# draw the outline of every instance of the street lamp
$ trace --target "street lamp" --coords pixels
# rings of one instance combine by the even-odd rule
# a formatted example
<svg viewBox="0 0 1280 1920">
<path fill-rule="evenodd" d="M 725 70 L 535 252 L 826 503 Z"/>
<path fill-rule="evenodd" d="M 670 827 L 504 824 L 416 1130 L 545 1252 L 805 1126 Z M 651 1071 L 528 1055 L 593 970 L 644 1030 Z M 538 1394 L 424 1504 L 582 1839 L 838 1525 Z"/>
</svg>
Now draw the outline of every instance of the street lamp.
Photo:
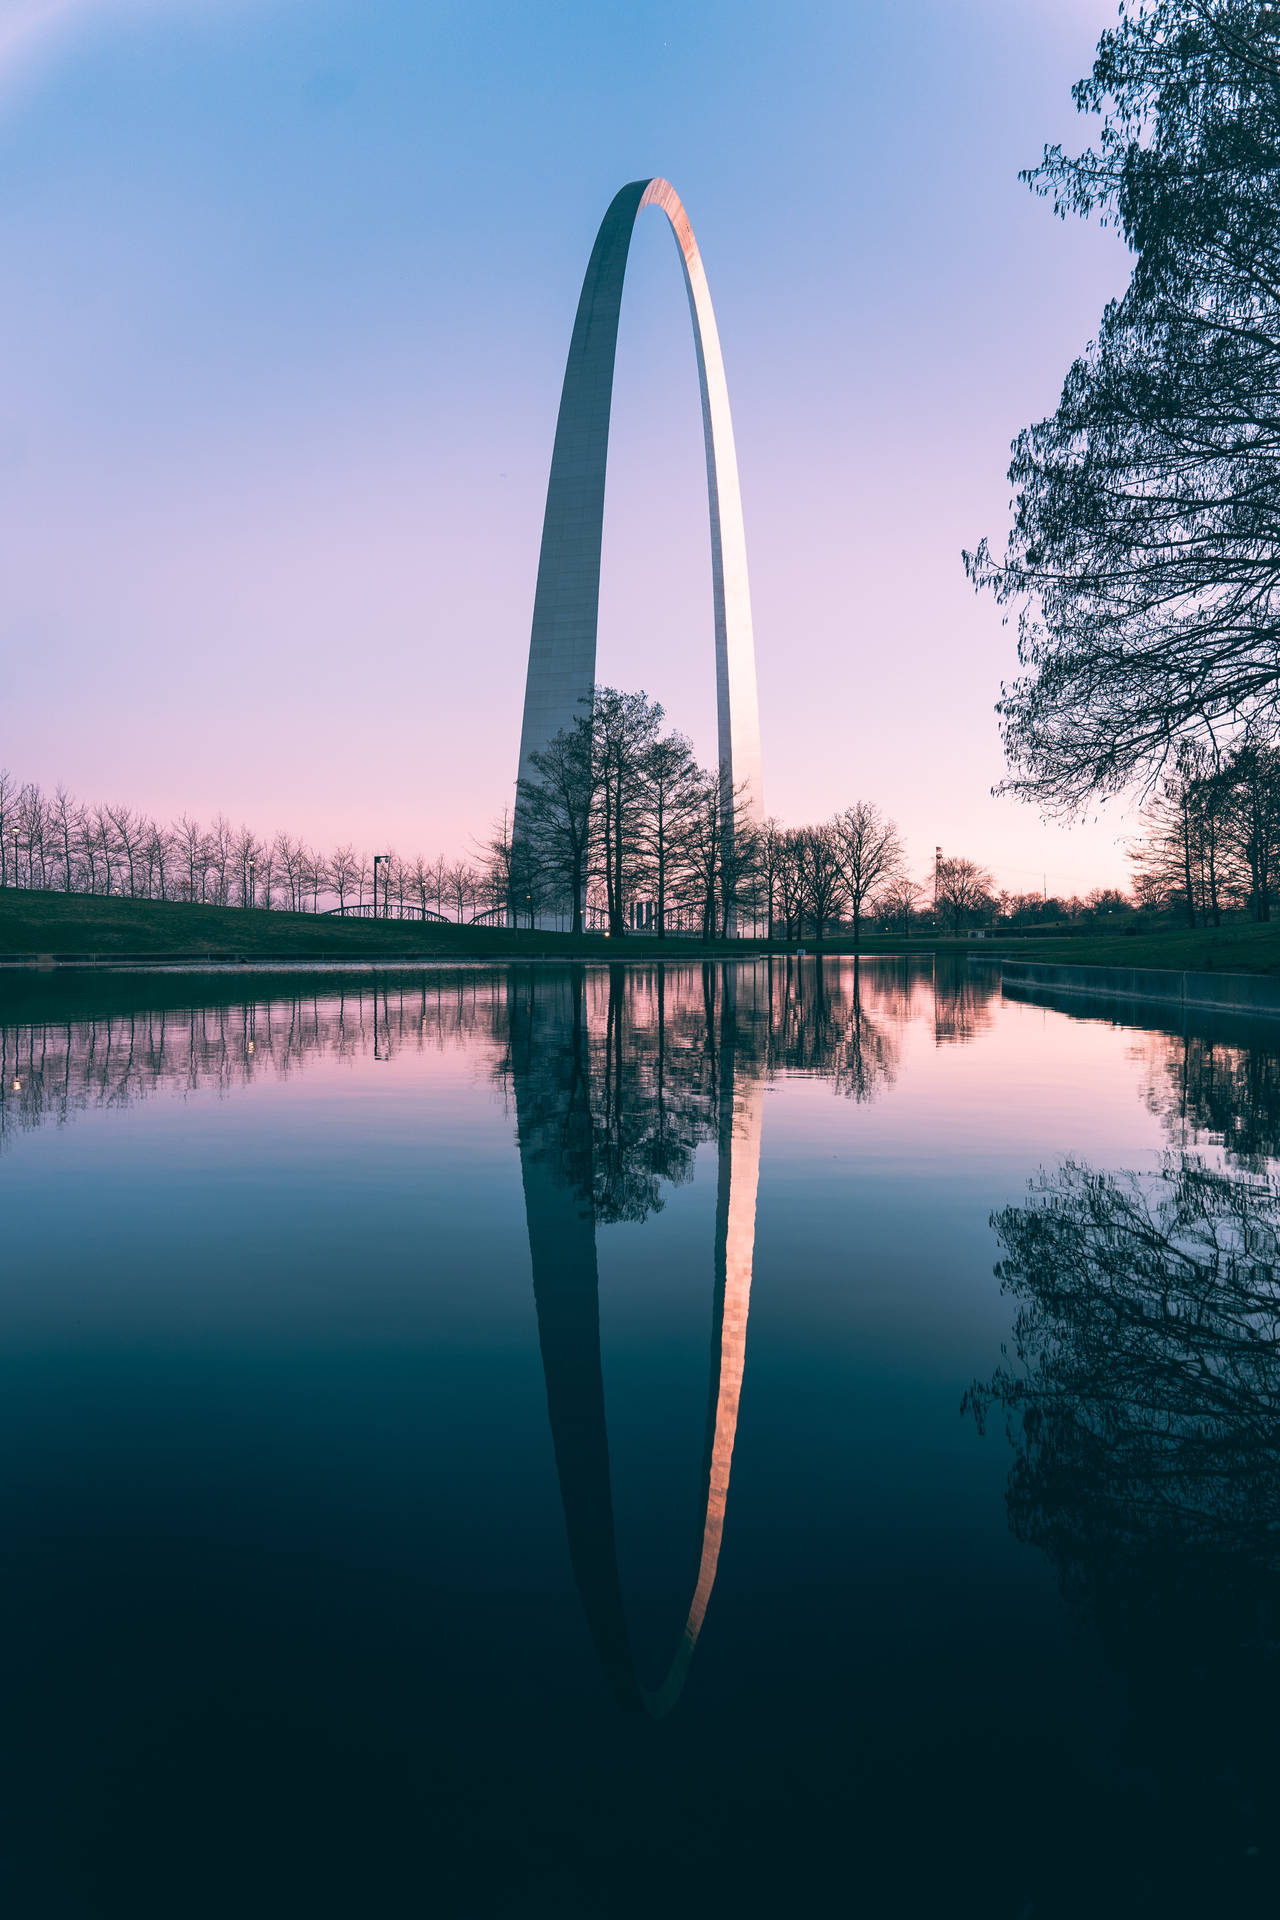
<svg viewBox="0 0 1280 1920">
<path fill-rule="evenodd" d="M 252 908 L 256 904 L 255 885 L 255 859 L 251 856 L 248 863 L 249 883 L 249 904 Z"/>
<path fill-rule="evenodd" d="M 374 854 L 373 859 L 373 906 L 374 910 L 373 917 L 378 918 L 377 890 L 378 886 L 378 870 L 379 864 L 385 862 L 390 857 L 382 854 Z"/>
</svg>

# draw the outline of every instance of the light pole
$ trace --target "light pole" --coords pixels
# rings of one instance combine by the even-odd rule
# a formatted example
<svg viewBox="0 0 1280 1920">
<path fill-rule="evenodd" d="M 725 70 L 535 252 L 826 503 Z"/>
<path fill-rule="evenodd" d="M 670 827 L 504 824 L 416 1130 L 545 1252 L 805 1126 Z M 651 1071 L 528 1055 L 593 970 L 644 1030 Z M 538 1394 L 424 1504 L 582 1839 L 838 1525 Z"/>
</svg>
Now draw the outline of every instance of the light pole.
<svg viewBox="0 0 1280 1920">
<path fill-rule="evenodd" d="M 385 862 L 389 856 L 374 854 L 373 859 L 373 918 L 379 917 L 377 896 L 378 882 L 378 870 L 379 864 Z"/>
<path fill-rule="evenodd" d="M 249 885 L 249 904 L 251 908 L 256 904 L 255 885 L 255 859 L 251 856 L 248 863 Z"/>
</svg>

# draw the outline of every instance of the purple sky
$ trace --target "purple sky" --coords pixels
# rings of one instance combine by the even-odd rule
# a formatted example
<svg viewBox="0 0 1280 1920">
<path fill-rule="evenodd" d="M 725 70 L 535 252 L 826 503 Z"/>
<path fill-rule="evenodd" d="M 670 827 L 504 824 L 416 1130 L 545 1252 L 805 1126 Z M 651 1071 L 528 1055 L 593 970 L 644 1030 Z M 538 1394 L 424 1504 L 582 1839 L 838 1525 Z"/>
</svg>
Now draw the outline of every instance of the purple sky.
<svg viewBox="0 0 1280 1920">
<path fill-rule="evenodd" d="M 7 286 L 0 312 L 0 765 L 99 798 L 374 846 L 462 854 L 511 797 L 545 479 L 577 289 L 600 215 L 623 181 L 665 172 L 689 207 L 716 303 L 735 417 L 753 583 L 767 809 L 794 824 L 868 797 L 897 817 L 921 872 L 937 843 L 990 864 L 1004 886 L 1068 891 L 1125 880 L 1119 811 L 1067 832 L 988 792 L 1003 770 L 992 704 L 1014 663 L 1014 636 L 964 582 L 959 549 L 1008 526 L 1007 444 L 1020 425 L 1053 407 L 1065 370 L 1129 270 L 1115 237 L 1059 221 L 1015 179 L 1047 140 L 1085 138 L 1068 93 L 1114 10 L 1107 0 L 607 4 L 464 0 L 0 0 L 0 227 Z M 679 266 L 663 218 L 651 211 L 638 227 L 623 312 L 607 505 L 599 677 L 654 693 L 710 760 L 715 735 L 709 553 L 696 372 Z"/>
</svg>

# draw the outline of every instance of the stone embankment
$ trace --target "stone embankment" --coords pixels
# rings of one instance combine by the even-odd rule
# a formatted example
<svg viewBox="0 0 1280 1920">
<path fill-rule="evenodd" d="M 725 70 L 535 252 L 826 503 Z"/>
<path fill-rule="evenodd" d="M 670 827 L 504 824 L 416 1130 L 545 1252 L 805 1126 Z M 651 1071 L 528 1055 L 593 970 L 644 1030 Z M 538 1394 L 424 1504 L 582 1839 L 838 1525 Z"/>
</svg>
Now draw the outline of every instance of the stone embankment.
<svg viewBox="0 0 1280 1920">
<path fill-rule="evenodd" d="M 1010 986 L 1064 993 L 1075 992 L 1118 999 L 1150 1001 L 1190 1009 L 1239 1011 L 1280 1016 L 1280 979 L 1270 975 L 1205 971 L 1188 971 L 1007 961 L 1002 962 L 1002 981 Z"/>
</svg>

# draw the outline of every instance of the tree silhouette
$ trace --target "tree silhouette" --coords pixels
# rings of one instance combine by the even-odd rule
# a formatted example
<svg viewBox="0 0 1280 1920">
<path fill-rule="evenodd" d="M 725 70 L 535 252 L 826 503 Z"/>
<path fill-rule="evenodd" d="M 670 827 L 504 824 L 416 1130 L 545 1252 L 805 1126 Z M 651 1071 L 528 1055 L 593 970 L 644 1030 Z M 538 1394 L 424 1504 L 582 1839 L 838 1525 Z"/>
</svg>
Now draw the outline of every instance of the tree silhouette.
<svg viewBox="0 0 1280 1920">
<path fill-rule="evenodd" d="M 1101 1173 L 1071 1159 L 1033 1181 L 1029 1201 L 992 1216 L 1004 1254 L 995 1272 L 1018 1303 L 1011 1358 L 964 1399 L 981 1427 L 999 1410 L 1015 1454 L 1006 1494 L 1012 1531 L 1050 1557 L 1067 1596 L 1096 1627 L 1105 1655 L 1129 1682 L 1136 1758 L 1160 1780 L 1168 1818 L 1196 1839 L 1221 1901 L 1276 1823 L 1278 1771 L 1273 1730 L 1280 1696 L 1280 1188 L 1275 1178 L 1216 1170 L 1194 1156 L 1169 1156 L 1159 1174 Z"/>
<path fill-rule="evenodd" d="M 1105 309 L 1096 339 L 1069 370 L 1056 412 L 1018 435 L 1010 468 L 1016 516 L 1002 560 L 984 542 L 965 560 L 971 579 L 1018 613 L 1022 672 L 998 703 L 1014 791 L 1049 807 L 1079 808 L 1091 797 L 1159 776 L 1189 737 L 1218 747 L 1244 723 L 1272 738 L 1280 721 L 1275 531 L 1280 502 L 1280 65 L 1274 6 L 1263 0 L 1125 0 L 1118 25 L 1101 35 L 1094 71 L 1074 88 L 1077 107 L 1102 118 L 1096 145 L 1075 159 L 1054 146 L 1028 180 L 1064 214 L 1098 215 L 1121 230 L 1136 259 L 1127 293 Z"/>
</svg>

